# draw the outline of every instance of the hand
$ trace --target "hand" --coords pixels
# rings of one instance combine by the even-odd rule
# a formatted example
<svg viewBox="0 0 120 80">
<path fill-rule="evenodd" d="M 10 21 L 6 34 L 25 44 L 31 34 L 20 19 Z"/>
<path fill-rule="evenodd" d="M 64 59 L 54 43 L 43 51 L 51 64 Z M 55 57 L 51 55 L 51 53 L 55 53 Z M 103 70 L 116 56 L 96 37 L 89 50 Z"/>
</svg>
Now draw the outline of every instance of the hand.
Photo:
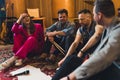
<svg viewBox="0 0 120 80">
<path fill-rule="evenodd" d="M 64 57 L 63 59 L 58 62 L 58 66 L 60 67 L 63 63 L 65 59 Z"/>
<path fill-rule="evenodd" d="M 29 16 L 28 15 L 27 13 L 23 13 L 23 15 L 22 13 L 17 21 L 18 24 L 19 22 L 19 25 L 21 21 L 25 16 Z"/>
<path fill-rule="evenodd" d="M 64 78 L 60 79 L 61 80 L 68 80 L 67 77 L 62 77 Z"/>
<path fill-rule="evenodd" d="M 79 52 L 77 56 L 78 57 L 82 57 L 83 53 L 81 52 Z"/>
<path fill-rule="evenodd" d="M 56 31 L 52 32 L 48 32 L 47 31 L 46 36 L 51 37 L 55 36 L 56 34 L 55 33 Z"/>
<path fill-rule="evenodd" d="M 19 19 L 23 19 L 25 17 L 29 15 L 26 13 L 24 13 L 20 15 Z"/>
<path fill-rule="evenodd" d="M 48 37 L 48 38 L 50 42 L 54 42 L 54 37 Z"/>
<path fill-rule="evenodd" d="M 72 73 L 67 76 L 60 79 L 61 80 L 76 80 L 75 74 L 73 73 Z M 68 78 L 68 76 L 69 76 L 69 77 Z"/>
</svg>

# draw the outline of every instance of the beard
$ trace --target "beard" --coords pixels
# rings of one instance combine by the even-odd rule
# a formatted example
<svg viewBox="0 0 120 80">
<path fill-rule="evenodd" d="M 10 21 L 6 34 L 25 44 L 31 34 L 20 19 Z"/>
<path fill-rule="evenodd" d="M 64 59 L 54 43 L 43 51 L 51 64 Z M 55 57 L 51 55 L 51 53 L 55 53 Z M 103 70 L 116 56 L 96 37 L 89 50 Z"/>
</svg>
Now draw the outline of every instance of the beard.
<svg viewBox="0 0 120 80">
<path fill-rule="evenodd" d="M 102 19 L 98 20 L 95 21 L 100 25 L 104 25 L 104 23 Z"/>
<path fill-rule="evenodd" d="M 66 22 L 67 21 L 60 21 L 60 22 L 63 26 Z"/>
</svg>

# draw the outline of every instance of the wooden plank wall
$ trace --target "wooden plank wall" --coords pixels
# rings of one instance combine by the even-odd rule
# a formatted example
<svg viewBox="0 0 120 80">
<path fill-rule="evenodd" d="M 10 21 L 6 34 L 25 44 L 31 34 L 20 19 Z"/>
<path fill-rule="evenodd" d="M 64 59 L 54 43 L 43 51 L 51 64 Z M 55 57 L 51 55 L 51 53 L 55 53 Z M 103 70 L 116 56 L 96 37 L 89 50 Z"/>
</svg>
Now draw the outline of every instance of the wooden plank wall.
<svg viewBox="0 0 120 80">
<path fill-rule="evenodd" d="M 75 16 L 74 11 L 75 13 L 75 0 L 52 0 L 52 17 L 54 18 L 58 18 L 58 13 L 57 15 L 58 10 L 63 9 L 64 8 L 68 10 L 68 16 L 74 18 Z"/>
<path fill-rule="evenodd" d="M 22 13 L 25 11 L 25 0 L 6 0 L 6 6 L 7 10 L 6 8 L 7 13 L 7 17 L 17 17 Z"/>
<path fill-rule="evenodd" d="M 5 1 L 9 3 L 8 11 L 7 9 L 7 14 L 9 17 L 12 16 L 11 10 L 12 12 L 11 7 L 11 5 L 14 4 L 14 12 L 13 12 L 15 17 L 19 17 L 20 14 L 24 12 L 26 12 L 24 11 L 28 8 L 39 8 L 40 10 L 40 15 L 46 17 L 46 26 L 48 27 L 52 24 L 53 12 L 52 10 L 56 7 L 51 5 L 53 5 L 52 2 L 54 0 L 7 0 Z M 73 6 L 71 4 L 71 8 L 72 7 L 74 7 L 75 11 L 74 9 L 74 13 L 73 11 L 75 17 L 77 17 L 77 15 L 78 11 L 79 11 L 86 8 L 87 9 L 89 9 L 92 13 L 93 5 L 91 3 L 87 2 L 85 2 L 85 0 L 73 0 L 75 1 Z M 118 12 L 117 11 L 118 8 L 120 8 L 120 0 L 113 0 L 114 4 L 115 4 L 116 14 L 116 16 Z M 93 0 L 86 0 L 88 1 L 95 1 Z M 62 2 L 60 3 L 59 4 L 59 5 L 63 3 Z"/>
<path fill-rule="evenodd" d="M 93 3 L 91 3 L 95 1 L 93 0 L 87 0 L 88 2 L 83 1 L 85 0 L 76 0 L 75 7 L 75 15 L 77 18 L 77 14 L 80 10 L 84 9 L 88 9 L 92 12 L 93 7 Z M 90 2 L 89 3 L 89 1 L 90 1 Z"/>
<path fill-rule="evenodd" d="M 26 0 L 25 4 L 26 2 L 26 8 L 39 8 L 41 18 L 42 17 L 46 17 L 45 22 L 45 24 L 47 27 L 51 25 L 52 23 L 52 6 L 51 2 L 53 1 L 50 0 Z"/>
<path fill-rule="evenodd" d="M 118 15 L 118 8 L 120 8 L 120 0 L 113 0 L 113 1 L 115 5 L 114 4 L 115 7 L 116 15 Z"/>
</svg>

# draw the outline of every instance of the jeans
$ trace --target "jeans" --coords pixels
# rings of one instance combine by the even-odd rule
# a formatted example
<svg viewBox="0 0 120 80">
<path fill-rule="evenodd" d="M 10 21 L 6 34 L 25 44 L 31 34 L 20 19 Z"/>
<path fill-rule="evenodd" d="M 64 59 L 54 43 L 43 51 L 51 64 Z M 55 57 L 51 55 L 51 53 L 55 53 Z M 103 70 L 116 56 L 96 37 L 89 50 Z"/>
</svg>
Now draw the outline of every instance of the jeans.
<svg viewBox="0 0 120 80">
<path fill-rule="evenodd" d="M 56 73 L 52 78 L 52 80 L 59 80 L 61 78 L 66 76 L 76 69 L 76 68 L 82 64 L 83 60 L 82 58 L 79 58 L 75 55 L 70 55 L 72 56 L 68 56 L 64 62 L 59 69 L 59 70 L 56 71 Z"/>
<path fill-rule="evenodd" d="M 52 78 L 52 80 L 59 80 L 63 77 L 67 76 L 68 75 L 72 72 L 78 67 L 82 64 L 84 59 L 83 58 L 79 58 L 75 55 L 71 55 L 70 57 L 69 55 L 61 66 L 56 72 L 56 73 Z M 81 80 L 119 80 L 120 78 L 119 73 L 118 75 L 118 71 L 116 75 L 114 75 L 115 73 L 116 68 L 115 68 L 113 64 L 104 70 L 94 75 L 87 79 L 78 79 Z"/>
<path fill-rule="evenodd" d="M 61 37 L 54 37 L 54 41 L 62 47 L 65 51 L 65 54 L 67 52 L 70 46 L 74 39 L 74 37 L 68 36 L 63 36 Z M 44 47 L 44 49 L 43 53 L 45 53 L 49 54 L 52 44 L 47 37 Z M 60 52 L 57 48 L 54 52 L 55 55 L 58 55 L 59 51 Z"/>
</svg>

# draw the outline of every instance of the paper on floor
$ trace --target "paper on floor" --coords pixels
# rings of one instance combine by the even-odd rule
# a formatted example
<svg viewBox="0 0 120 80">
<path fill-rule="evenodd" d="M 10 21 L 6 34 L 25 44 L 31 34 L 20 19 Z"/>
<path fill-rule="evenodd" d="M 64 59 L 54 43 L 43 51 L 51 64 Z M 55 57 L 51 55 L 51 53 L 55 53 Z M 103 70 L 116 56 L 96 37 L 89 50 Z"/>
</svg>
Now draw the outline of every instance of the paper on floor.
<svg viewBox="0 0 120 80">
<path fill-rule="evenodd" d="M 15 71 L 13 71 L 9 74 L 15 75 L 14 74 L 22 72 L 28 70 L 30 71 L 30 74 L 28 75 L 23 75 L 17 76 L 18 78 L 18 80 L 51 80 L 51 77 L 46 75 L 45 73 L 41 72 L 42 71 L 38 68 L 33 67 L 33 66 L 28 65 Z"/>
</svg>

